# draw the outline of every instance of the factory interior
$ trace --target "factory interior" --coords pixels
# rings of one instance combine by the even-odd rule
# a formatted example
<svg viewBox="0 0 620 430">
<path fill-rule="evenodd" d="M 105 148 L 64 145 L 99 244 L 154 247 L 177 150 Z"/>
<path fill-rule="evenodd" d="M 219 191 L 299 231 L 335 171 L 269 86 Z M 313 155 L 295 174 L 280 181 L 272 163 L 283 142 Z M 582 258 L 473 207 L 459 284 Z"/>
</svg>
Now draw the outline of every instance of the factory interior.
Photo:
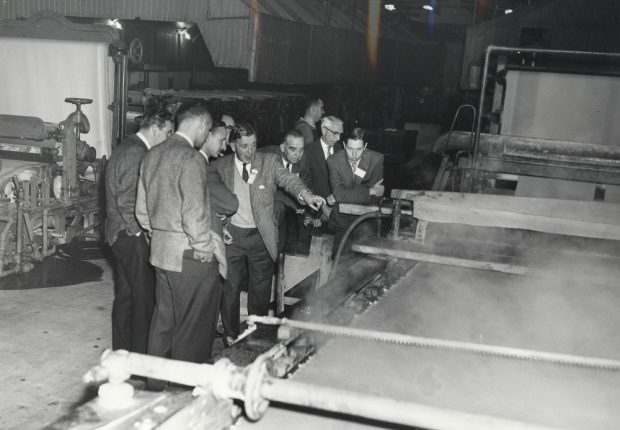
<svg viewBox="0 0 620 430">
<path fill-rule="evenodd" d="M 0 81 L 4 82 L 0 108 L 0 380 L 4 393 L 0 407 L 0 430 L 331 429 L 618 429 L 620 417 L 620 321 L 620 1 L 608 0 L 6 0 L 0 3 Z M 183 233 L 183 270 L 160 266 L 155 190 L 168 171 L 161 167 L 149 181 L 149 163 L 181 135 L 192 144 L 190 162 L 169 175 L 183 178 L 196 165 L 202 174 L 178 185 L 182 202 L 203 198 L 187 191 L 198 189 L 207 196 L 192 213 L 211 214 L 203 227 L 215 245 L 204 265 L 188 227 L 186 206 L 174 207 Z M 163 284 L 175 287 L 169 273 L 188 273 L 189 259 L 220 288 L 194 344 L 208 343 L 208 359 L 194 360 L 177 353 L 187 314 L 176 314 L 170 352 L 153 350 L 164 307 Z M 123 262 L 114 245 L 121 238 L 146 244 L 153 303 L 141 349 L 118 347 L 115 317 Z M 131 135 L 145 143 L 143 158 L 127 167 L 135 174 L 130 215 L 138 233 L 127 228 L 110 241 L 112 175 L 125 159 Z M 257 312 L 252 257 L 239 273 L 231 256 L 246 238 L 238 234 L 249 211 L 261 247 L 274 270 L 268 273 L 269 312 Z M 142 134 L 151 106 L 167 106 L 171 136 L 149 145 Z M 252 169 L 248 178 L 242 148 L 248 125 L 258 148 L 251 164 L 276 159 L 274 178 L 262 184 L 263 171 Z M 275 258 L 258 216 L 285 194 L 292 202 L 282 220 L 273 219 Z M 209 124 L 199 140 L 180 133 L 190 121 L 183 110 L 190 105 L 208 107 Z M 228 215 L 215 214 L 211 172 L 238 204 Z M 208 155 L 209 136 L 225 126 L 224 149 Z M 325 154 L 324 172 L 313 171 L 311 146 Z M 289 160 L 289 140 L 303 138 L 302 157 Z M 241 279 L 232 312 L 225 304 L 236 279 Z M 238 172 L 229 183 L 223 173 L 228 159 Z M 330 188 L 324 195 L 318 185 L 317 176 Z M 258 209 L 254 193 L 267 196 Z M 355 145 L 361 141 L 361 157 L 355 161 Z M 309 143 L 300 127 L 312 134 Z"/>
</svg>

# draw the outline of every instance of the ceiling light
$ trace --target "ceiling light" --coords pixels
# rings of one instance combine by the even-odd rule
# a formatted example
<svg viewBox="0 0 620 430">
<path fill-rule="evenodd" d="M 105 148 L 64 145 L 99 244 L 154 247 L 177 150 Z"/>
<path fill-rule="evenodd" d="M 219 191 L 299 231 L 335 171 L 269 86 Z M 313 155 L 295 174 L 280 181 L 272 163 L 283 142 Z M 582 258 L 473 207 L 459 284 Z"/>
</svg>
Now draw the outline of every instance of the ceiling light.
<svg viewBox="0 0 620 430">
<path fill-rule="evenodd" d="M 184 37 L 186 40 L 190 40 L 191 39 L 191 35 L 189 33 L 188 29 L 184 27 L 184 28 L 177 29 L 178 34 Z"/>
<path fill-rule="evenodd" d="M 507 9 L 503 12 L 507 15 L 508 14 L 509 14 L 513 13 L 513 9 L 509 9 L 511 8 Z"/>
<path fill-rule="evenodd" d="M 122 26 L 118 19 L 112 19 L 108 20 L 108 25 L 109 25 L 116 28 L 117 29 L 121 30 L 122 28 Z"/>
<path fill-rule="evenodd" d="M 389 3 L 384 5 L 384 8 L 389 11 L 395 11 L 396 9 L 395 5 L 391 3 Z"/>
<path fill-rule="evenodd" d="M 426 4 L 422 6 L 423 9 L 429 11 L 433 11 L 433 7 L 430 4 Z"/>
</svg>

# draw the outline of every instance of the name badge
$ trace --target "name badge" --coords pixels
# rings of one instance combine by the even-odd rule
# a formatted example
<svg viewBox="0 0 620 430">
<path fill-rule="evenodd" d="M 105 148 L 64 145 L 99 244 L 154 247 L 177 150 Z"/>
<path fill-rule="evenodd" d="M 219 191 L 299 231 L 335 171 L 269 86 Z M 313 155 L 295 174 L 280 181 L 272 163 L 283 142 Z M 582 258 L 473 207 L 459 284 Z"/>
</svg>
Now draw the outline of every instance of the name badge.
<svg viewBox="0 0 620 430">
<path fill-rule="evenodd" d="M 358 167 L 354 172 L 354 175 L 360 177 L 360 178 L 364 178 L 366 171 L 363 170 Z"/>
</svg>

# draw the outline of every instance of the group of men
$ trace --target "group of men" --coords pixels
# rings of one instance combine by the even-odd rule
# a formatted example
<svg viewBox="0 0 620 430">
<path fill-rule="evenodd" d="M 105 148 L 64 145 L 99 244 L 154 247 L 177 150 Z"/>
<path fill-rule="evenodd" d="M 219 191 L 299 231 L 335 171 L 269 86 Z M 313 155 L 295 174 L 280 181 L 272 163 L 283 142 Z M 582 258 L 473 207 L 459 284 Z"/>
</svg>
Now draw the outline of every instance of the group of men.
<svg viewBox="0 0 620 430">
<path fill-rule="evenodd" d="M 219 313 L 222 321 L 225 345 L 231 344 L 240 333 L 240 290 L 248 288 L 248 314 L 266 315 L 269 311 L 274 263 L 284 243 L 282 226 L 286 211 L 313 219 L 312 225 L 326 224 L 338 239 L 353 220 L 338 211 L 338 203 L 364 203 L 383 194 L 383 155 L 366 149 L 363 130 L 355 127 L 340 146 L 343 124 L 338 118 L 324 115 L 322 100 L 314 99 L 307 104 L 305 114 L 278 146 L 257 149 L 257 131 L 248 123 L 236 124 L 228 115 L 215 122 L 203 101 L 189 101 L 180 105 L 173 116 L 164 106 L 147 109 L 136 134 L 127 137 L 113 152 L 106 170 L 106 237 L 115 257 L 115 291 L 113 307 L 113 348 L 195 362 L 210 361 Z M 148 381 L 153 389 L 161 388 L 159 381 Z M 223 156 L 228 144 L 233 152 Z M 320 136 L 315 124 L 320 118 Z"/>
</svg>

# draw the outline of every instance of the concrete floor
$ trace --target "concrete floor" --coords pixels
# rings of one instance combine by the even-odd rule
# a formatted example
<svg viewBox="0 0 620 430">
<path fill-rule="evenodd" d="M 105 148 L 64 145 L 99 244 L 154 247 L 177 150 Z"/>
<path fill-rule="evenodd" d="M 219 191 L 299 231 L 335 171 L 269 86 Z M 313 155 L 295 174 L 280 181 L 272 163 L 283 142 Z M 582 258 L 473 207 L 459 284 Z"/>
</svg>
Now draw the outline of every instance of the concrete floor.
<svg viewBox="0 0 620 430">
<path fill-rule="evenodd" d="M 0 384 L 3 394 L 0 404 L 0 428 L 25 430 L 39 428 L 54 421 L 66 412 L 74 403 L 80 403 L 93 393 L 81 382 L 81 378 L 88 369 L 96 364 L 103 351 L 111 346 L 111 310 L 113 295 L 112 272 L 106 260 L 95 260 L 91 262 L 103 268 L 103 274 L 100 281 L 58 287 L 14 290 L 0 290 L 0 346 Z M 0 283 L 7 282 L 6 278 L 0 278 Z"/>
</svg>

